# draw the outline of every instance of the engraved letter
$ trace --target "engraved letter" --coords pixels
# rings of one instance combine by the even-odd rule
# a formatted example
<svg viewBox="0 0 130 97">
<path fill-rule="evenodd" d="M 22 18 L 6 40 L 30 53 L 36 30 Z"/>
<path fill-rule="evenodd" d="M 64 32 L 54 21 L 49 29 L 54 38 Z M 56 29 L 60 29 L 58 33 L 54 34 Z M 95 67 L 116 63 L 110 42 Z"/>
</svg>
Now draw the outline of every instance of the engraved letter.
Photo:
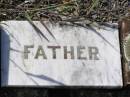
<svg viewBox="0 0 130 97">
<path fill-rule="evenodd" d="M 52 53 L 53 59 L 56 59 L 56 49 L 59 49 L 61 47 L 59 46 L 49 46 L 47 47 L 52 49 Z"/>
<path fill-rule="evenodd" d="M 39 56 L 42 56 L 44 58 L 42 59 L 47 59 L 47 58 L 43 49 L 41 45 L 38 47 L 38 48 L 35 58 L 36 59 L 38 59 Z"/>
<path fill-rule="evenodd" d="M 70 54 L 71 59 L 74 59 L 74 47 L 72 46 L 70 46 L 70 51 L 67 51 L 67 46 L 64 46 L 64 59 L 68 59 L 67 54 Z"/>
<path fill-rule="evenodd" d="M 34 48 L 34 45 L 25 45 L 24 48 L 24 59 L 28 59 L 28 53 L 29 53 L 31 52 L 27 49 L 32 48 Z"/>
<path fill-rule="evenodd" d="M 98 56 L 97 56 L 99 52 L 97 47 L 88 47 L 89 51 L 89 59 L 92 60 L 99 60 Z"/>
<path fill-rule="evenodd" d="M 77 49 L 77 58 L 80 59 L 88 59 L 86 57 L 80 56 L 83 54 L 83 50 L 86 48 L 83 46 L 78 46 Z"/>
</svg>

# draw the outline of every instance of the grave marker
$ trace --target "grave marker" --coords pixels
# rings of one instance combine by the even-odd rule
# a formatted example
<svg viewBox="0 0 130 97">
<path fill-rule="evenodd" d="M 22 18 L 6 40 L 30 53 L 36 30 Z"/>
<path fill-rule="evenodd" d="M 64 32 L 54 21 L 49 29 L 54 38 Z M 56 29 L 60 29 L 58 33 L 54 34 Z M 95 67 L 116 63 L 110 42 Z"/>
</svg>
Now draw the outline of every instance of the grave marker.
<svg viewBox="0 0 130 97">
<path fill-rule="evenodd" d="M 110 86 L 119 87 L 123 86 L 120 49 L 119 37 L 119 33 L 117 28 L 115 28 L 104 26 L 97 27 L 93 26 L 92 28 L 90 27 L 70 26 L 64 25 L 62 26 L 57 23 L 54 25 L 49 22 L 45 22 L 46 26 L 49 28 L 50 32 L 38 21 L 34 21 L 34 23 L 37 28 L 33 27 L 28 21 L 6 21 L 1 23 L 2 29 L 1 27 L 2 39 L 2 53 L 3 57 L 2 66 L 2 85 L 5 86 L 17 85 L 28 86 L 68 86 Z M 116 24 L 109 24 L 112 25 L 118 25 Z"/>
</svg>

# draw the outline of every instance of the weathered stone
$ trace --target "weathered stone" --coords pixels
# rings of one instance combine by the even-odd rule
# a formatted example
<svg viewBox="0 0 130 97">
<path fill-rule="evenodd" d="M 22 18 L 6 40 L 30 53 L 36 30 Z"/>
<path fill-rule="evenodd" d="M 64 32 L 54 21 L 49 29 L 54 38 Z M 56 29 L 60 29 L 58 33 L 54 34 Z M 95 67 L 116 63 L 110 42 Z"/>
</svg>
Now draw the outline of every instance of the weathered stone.
<svg viewBox="0 0 130 97">
<path fill-rule="evenodd" d="M 49 31 L 38 21 L 33 22 L 37 28 L 33 28 L 33 26 L 27 21 L 5 21 L 2 25 L 3 28 L 2 33 L 2 55 L 3 59 L 2 66 L 2 85 L 39 85 L 43 86 L 47 85 L 48 86 L 60 85 L 75 86 L 73 85 L 80 86 L 122 86 L 123 84 L 122 78 L 121 59 L 120 53 L 119 36 L 118 29 L 104 26 L 100 26 L 100 28 L 96 27 L 89 28 L 73 26 L 61 26 L 58 24 L 52 24 L 48 22 L 44 22 L 53 35 L 53 38 Z"/>
</svg>

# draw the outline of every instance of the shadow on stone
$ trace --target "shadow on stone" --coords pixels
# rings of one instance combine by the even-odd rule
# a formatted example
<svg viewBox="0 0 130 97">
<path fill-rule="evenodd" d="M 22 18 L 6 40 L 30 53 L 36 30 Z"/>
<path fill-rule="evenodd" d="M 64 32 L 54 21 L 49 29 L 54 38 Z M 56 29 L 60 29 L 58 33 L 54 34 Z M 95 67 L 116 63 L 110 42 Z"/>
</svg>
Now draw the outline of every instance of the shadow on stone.
<svg viewBox="0 0 130 97">
<path fill-rule="evenodd" d="M 1 39 L 1 86 L 6 86 L 8 84 L 8 80 L 9 66 L 9 55 L 10 45 L 10 41 L 9 37 L 5 31 L 0 27 Z"/>
<path fill-rule="evenodd" d="M 26 73 L 27 75 L 35 77 L 40 79 L 45 80 L 49 82 L 50 82 L 60 85 L 64 85 L 64 84 L 58 81 L 54 80 L 54 79 L 44 75 L 37 75 L 29 73 Z"/>
</svg>

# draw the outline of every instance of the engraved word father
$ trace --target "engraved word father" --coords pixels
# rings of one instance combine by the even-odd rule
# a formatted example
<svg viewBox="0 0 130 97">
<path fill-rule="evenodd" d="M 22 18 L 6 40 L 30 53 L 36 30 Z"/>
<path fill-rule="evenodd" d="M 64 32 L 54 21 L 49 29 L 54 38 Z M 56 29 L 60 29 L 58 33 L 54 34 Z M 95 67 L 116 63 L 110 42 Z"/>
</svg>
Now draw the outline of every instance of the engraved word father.
<svg viewBox="0 0 130 97">
<path fill-rule="evenodd" d="M 63 59 L 72 59 L 87 60 L 99 60 L 98 53 L 99 55 L 99 51 L 97 47 L 87 47 L 87 48 L 84 46 L 46 46 L 46 51 L 42 45 L 37 46 L 37 48 L 35 52 L 34 51 L 33 48 L 34 50 L 34 45 L 25 45 L 24 48 L 24 59 L 29 59 L 29 54 L 32 52 L 34 52 L 34 56 L 32 57 L 35 59 L 41 58 L 40 57 L 46 60 L 47 58 L 48 60 L 48 53 L 50 57 L 51 56 L 52 59 L 57 59 L 58 55 L 58 53 L 57 55 L 58 51 L 62 51 L 61 52 Z"/>
</svg>

